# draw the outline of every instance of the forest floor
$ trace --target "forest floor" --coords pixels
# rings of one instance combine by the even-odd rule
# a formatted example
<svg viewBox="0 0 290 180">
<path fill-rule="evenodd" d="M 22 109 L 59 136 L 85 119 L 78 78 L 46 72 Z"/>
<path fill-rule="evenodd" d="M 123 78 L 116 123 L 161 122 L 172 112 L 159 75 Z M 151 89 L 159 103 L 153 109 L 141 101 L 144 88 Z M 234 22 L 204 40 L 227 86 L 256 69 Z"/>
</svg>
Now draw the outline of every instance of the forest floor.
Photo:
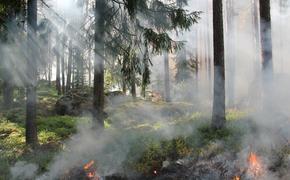
<svg viewBox="0 0 290 180">
<path fill-rule="evenodd" d="M 141 100 L 133 101 L 123 97 L 115 99 L 107 106 L 106 110 L 108 117 L 105 123 L 107 132 L 114 132 L 117 140 L 107 144 L 108 147 L 112 148 L 116 147 L 122 149 L 122 145 L 126 146 L 127 151 L 126 156 L 121 162 L 123 172 L 136 172 L 152 179 L 162 176 L 161 169 L 168 167 L 164 164 L 173 164 L 181 160 L 208 159 L 226 153 L 238 154 L 246 149 L 247 153 L 251 153 L 253 147 L 251 143 L 245 145 L 245 139 L 255 139 L 253 132 L 257 131 L 257 127 L 253 121 L 249 120 L 248 113 L 236 110 L 227 110 L 227 128 L 220 130 L 212 130 L 210 127 L 210 119 L 207 112 L 195 111 L 193 105 L 186 103 L 175 103 L 153 102 Z M 89 124 L 90 120 L 89 116 L 78 117 L 70 116 L 59 116 L 54 113 L 54 106 L 58 97 L 54 90 L 39 90 L 38 92 L 39 96 L 38 115 L 37 121 L 40 147 L 37 151 L 33 151 L 25 146 L 24 128 L 25 112 L 23 103 L 17 103 L 11 110 L 0 112 L 0 180 L 11 179 L 10 169 L 15 163 L 20 161 L 28 163 L 33 163 L 38 165 L 38 175 L 48 171 L 55 156 L 61 152 L 69 151 L 66 144 L 78 131 L 78 127 L 84 124 Z M 271 155 L 275 156 L 274 161 L 266 168 L 276 172 L 278 168 L 281 175 L 290 164 L 287 159 L 290 153 L 289 143 L 285 143 L 282 146 L 271 148 Z M 267 149 L 259 147 L 253 150 L 263 156 L 270 153 Z"/>
</svg>

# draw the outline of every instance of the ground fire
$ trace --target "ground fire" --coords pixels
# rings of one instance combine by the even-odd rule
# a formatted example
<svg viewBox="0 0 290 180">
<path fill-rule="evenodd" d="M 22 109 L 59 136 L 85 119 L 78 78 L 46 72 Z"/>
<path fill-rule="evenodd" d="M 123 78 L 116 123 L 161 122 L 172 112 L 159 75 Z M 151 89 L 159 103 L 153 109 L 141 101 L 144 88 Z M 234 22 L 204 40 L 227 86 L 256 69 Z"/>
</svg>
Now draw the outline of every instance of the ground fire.
<svg viewBox="0 0 290 180">
<path fill-rule="evenodd" d="M 96 167 L 93 165 L 95 165 L 95 161 L 91 160 L 91 161 L 84 165 L 83 168 L 83 169 L 85 172 L 88 180 L 100 180 L 100 179 L 97 173 L 96 172 Z"/>
<path fill-rule="evenodd" d="M 250 153 L 248 157 L 248 168 L 247 173 L 251 176 L 256 178 L 261 177 L 261 176 L 263 173 L 263 167 L 261 159 L 253 152 L 250 152 Z"/>
<path fill-rule="evenodd" d="M 242 179 L 238 176 L 233 176 L 235 177 L 231 180 L 240 180 Z"/>
</svg>

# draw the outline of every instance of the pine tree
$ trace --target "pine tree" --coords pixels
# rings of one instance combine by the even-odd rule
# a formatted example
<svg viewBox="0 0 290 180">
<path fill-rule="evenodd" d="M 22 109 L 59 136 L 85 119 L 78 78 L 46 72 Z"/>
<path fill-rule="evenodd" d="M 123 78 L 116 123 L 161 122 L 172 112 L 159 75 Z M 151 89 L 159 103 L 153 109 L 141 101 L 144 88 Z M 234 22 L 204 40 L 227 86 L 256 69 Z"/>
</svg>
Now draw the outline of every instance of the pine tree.
<svg viewBox="0 0 290 180">
<path fill-rule="evenodd" d="M 212 127 L 215 129 L 220 129 L 224 127 L 226 122 L 225 115 L 225 75 L 224 52 L 224 47 L 223 14 L 223 1 L 221 0 L 213 0 L 213 28 L 214 50 L 214 93 L 212 121 Z"/>
<path fill-rule="evenodd" d="M 27 82 L 26 93 L 27 98 L 26 107 L 26 143 L 32 147 L 35 148 L 38 143 L 37 132 L 36 118 L 37 102 L 36 88 L 37 82 L 37 60 L 34 54 L 37 48 L 32 45 L 33 48 L 29 50 L 29 56 L 27 70 L 28 84 Z M 27 11 L 28 31 L 28 48 L 33 43 L 33 39 L 36 38 L 37 20 L 37 0 L 28 0 L 27 5 Z"/>
</svg>

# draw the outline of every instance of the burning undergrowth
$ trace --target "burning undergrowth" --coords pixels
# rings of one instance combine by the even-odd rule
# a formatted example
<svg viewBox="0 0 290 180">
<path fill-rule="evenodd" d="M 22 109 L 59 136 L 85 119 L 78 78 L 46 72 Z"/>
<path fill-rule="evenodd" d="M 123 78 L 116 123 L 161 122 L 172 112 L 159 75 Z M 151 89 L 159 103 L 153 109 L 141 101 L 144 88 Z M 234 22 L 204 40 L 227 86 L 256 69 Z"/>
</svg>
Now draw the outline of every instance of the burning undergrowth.
<svg viewBox="0 0 290 180">
<path fill-rule="evenodd" d="M 106 179 L 184 179 L 228 179 L 232 180 L 249 179 L 279 179 L 287 176 L 288 172 L 284 169 L 290 168 L 288 141 L 281 140 L 273 146 L 263 139 L 267 137 L 273 136 L 273 133 L 268 134 L 267 128 L 261 128 L 257 123 L 239 115 L 239 119 L 234 119 L 232 113 L 228 124 L 228 128 L 220 130 L 212 130 L 209 125 L 209 119 L 199 114 L 194 113 L 181 118 L 171 119 L 164 119 L 160 116 L 161 121 L 155 122 L 153 125 L 151 119 L 148 123 L 144 117 L 139 126 L 127 127 L 119 128 L 113 124 L 101 134 L 98 134 L 90 128 L 90 124 L 86 123 L 79 126 L 78 133 L 70 138 L 70 140 L 63 145 L 64 149 L 50 164 L 46 173 L 38 173 L 37 179 L 41 180 L 56 179 L 64 180 L 69 179 L 99 180 Z M 286 135 L 279 131 L 269 141 L 276 139 L 285 139 Z M 142 126 L 143 123 L 149 124 L 151 126 Z M 118 120 L 116 118 L 110 121 L 113 122 Z M 16 167 L 22 172 L 21 167 Z M 132 117 L 132 119 L 137 119 L 137 117 Z M 124 118 L 122 115 L 118 118 Z M 136 116 L 141 114 L 136 113 Z"/>
</svg>

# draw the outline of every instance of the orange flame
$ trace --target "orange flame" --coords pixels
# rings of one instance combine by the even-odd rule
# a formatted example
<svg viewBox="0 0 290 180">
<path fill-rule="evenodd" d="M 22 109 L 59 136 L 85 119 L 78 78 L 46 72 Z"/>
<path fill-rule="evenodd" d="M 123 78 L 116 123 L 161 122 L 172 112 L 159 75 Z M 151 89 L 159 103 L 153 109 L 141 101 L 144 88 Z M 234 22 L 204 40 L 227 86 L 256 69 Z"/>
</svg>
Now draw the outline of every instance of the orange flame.
<svg viewBox="0 0 290 180">
<path fill-rule="evenodd" d="M 87 175 L 87 177 L 92 178 L 96 177 L 95 176 L 95 173 L 91 172 L 90 171 Z"/>
<path fill-rule="evenodd" d="M 85 170 L 87 178 L 91 180 L 99 180 L 99 178 L 95 171 L 96 171 L 94 167 L 93 166 L 95 163 L 95 161 L 91 160 L 91 161 L 83 166 L 84 171 Z"/>
<path fill-rule="evenodd" d="M 231 180 L 240 180 L 242 179 L 238 176 L 236 176 Z"/>
<path fill-rule="evenodd" d="M 86 170 L 90 169 L 94 164 L 95 163 L 92 159 L 90 162 L 84 165 L 83 169 Z"/>
<path fill-rule="evenodd" d="M 262 175 L 263 171 L 263 169 L 262 164 L 260 159 L 255 153 L 251 152 L 248 157 L 248 165 L 249 163 L 248 172 L 249 174 L 255 177 L 260 176 Z"/>
</svg>

